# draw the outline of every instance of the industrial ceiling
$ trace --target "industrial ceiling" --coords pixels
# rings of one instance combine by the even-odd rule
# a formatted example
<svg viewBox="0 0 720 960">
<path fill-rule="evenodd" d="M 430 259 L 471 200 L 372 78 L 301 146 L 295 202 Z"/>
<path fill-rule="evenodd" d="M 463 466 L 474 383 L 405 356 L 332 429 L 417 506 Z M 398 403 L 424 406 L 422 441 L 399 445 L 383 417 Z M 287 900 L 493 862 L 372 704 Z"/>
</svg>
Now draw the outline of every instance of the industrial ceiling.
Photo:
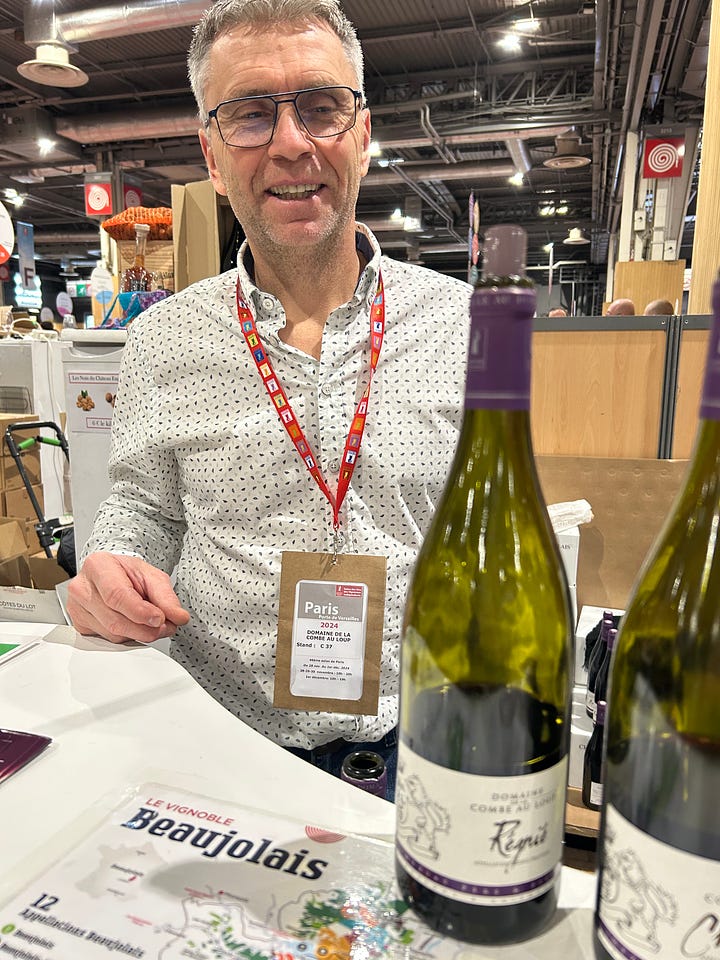
<svg viewBox="0 0 720 960">
<path fill-rule="evenodd" d="M 560 244 L 564 255 L 603 267 L 620 222 L 623 164 L 638 160 L 624 155 L 627 132 L 648 123 L 702 124 L 711 0 L 343 0 L 343 7 L 357 27 L 366 55 L 366 89 L 379 151 L 361 188 L 357 215 L 375 231 L 389 254 L 463 276 L 467 272 L 468 205 L 471 194 L 478 201 L 481 223 L 520 221 L 530 232 L 529 263 L 543 263 L 545 244 Z M 34 224 L 36 249 L 43 258 L 83 266 L 97 254 L 98 219 L 86 217 L 83 190 L 85 174 L 116 168 L 142 189 L 144 206 L 170 205 L 170 187 L 207 177 L 197 138 L 197 119 L 187 80 L 185 59 L 192 28 L 207 0 L 134 0 L 108 5 L 0 0 L 0 197 L 15 217 Z M 691 258 L 693 189 L 678 256 Z M 24 205 L 13 210 L 6 191 L 16 191 Z M 39 136 L 55 144 L 41 157 L 37 143 Z M 591 242 L 561 246 L 568 236 Z M 503 46 L 508 35 L 515 38 L 515 50 Z"/>
</svg>

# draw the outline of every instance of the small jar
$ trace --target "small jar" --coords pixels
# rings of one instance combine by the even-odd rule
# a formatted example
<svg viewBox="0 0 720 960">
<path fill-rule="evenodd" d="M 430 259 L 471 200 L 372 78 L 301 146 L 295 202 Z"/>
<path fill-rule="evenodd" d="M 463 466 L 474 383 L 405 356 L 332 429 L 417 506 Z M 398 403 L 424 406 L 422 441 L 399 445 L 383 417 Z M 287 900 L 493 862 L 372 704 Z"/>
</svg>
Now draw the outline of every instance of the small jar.
<svg viewBox="0 0 720 960">
<path fill-rule="evenodd" d="M 387 782 L 387 775 L 384 759 L 377 753 L 367 750 L 359 750 L 351 753 L 344 758 L 341 769 L 341 779 L 365 791 L 382 798 L 386 798 Z"/>
</svg>

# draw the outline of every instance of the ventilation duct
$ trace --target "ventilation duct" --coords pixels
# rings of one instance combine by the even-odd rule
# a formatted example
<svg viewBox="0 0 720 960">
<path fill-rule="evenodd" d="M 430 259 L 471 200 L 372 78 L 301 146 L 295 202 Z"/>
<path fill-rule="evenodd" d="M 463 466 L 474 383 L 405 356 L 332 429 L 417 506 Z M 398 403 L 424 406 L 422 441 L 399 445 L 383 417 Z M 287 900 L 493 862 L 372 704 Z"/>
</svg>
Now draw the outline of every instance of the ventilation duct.
<svg viewBox="0 0 720 960">
<path fill-rule="evenodd" d="M 580 146 L 580 138 L 573 130 L 558 136 L 555 141 L 555 153 L 553 157 L 543 161 L 543 165 L 549 168 L 562 170 L 582 167 L 591 163 L 590 157 L 583 153 Z"/>
<path fill-rule="evenodd" d="M 18 72 L 25 78 L 41 84 L 59 87 L 75 87 L 87 83 L 89 78 L 82 70 L 70 63 L 69 54 L 77 51 L 75 44 L 82 42 L 195 24 L 209 4 L 209 0 L 136 0 L 136 1 L 71 12 L 59 12 L 51 1 L 46 7 L 33 3 L 27 3 L 24 24 L 25 43 L 36 48 L 35 58 L 18 65 Z"/>
</svg>

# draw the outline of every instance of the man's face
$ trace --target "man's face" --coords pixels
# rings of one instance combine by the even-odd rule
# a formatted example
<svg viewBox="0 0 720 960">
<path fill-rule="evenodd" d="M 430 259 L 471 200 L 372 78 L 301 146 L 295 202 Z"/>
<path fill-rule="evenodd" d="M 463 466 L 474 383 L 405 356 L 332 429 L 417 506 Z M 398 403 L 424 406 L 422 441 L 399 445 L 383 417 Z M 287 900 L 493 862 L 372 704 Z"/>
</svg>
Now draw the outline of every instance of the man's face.
<svg viewBox="0 0 720 960">
<path fill-rule="evenodd" d="M 341 135 L 313 140 L 301 126 L 292 104 L 281 104 L 272 143 L 250 148 L 227 146 L 222 140 L 213 119 L 209 128 L 200 131 L 200 139 L 212 182 L 219 194 L 227 195 L 254 253 L 277 257 L 315 250 L 327 255 L 336 247 L 339 239 L 354 231 L 355 207 L 361 178 L 369 166 L 370 122 L 368 110 L 359 110 L 354 128 Z M 338 37 L 321 23 L 309 25 L 289 25 L 259 34 L 240 27 L 219 38 L 212 49 L 205 101 L 210 110 L 223 100 L 246 96 L 277 93 L 327 85 L 345 85 L 355 89 L 358 85 Z"/>
</svg>

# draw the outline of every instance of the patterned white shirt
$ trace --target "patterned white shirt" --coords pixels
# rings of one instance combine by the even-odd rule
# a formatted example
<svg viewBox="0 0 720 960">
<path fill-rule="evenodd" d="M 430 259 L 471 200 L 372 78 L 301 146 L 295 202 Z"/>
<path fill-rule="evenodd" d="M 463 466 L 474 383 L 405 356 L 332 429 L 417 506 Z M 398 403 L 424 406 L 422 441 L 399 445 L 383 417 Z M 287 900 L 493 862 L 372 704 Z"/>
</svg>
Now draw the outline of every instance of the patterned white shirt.
<svg viewBox="0 0 720 960">
<path fill-rule="evenodd" d="M 100 508 L 84 554 L 101 549 L 139 556 L 169 573 L 176 567 L 176 590 L 191 619 L 178 630 L 170 651 L 214 698 L 255 729 L 283 746 L 313 748 L 343 735 L 353 741 L 378 740 L 396 724 L 401 623 L 408 577 L 442 489 L 456 444 L 463 404 L 471 287 L 466 283 L 417 266 L 385 258 L 370 231 L 358 224 L 358 246 L 369 260 L 351 301 L 331 312 L 324 329 L 319 360 L 283 343 L 277 335 L 286 318 L 279 300 L 255 287 L 239 255 L 240 280 L 264 347 L 333 492 L 350 423 L 369 374 L 370 311 L 381 267 L 387 304 L 385 339 L 370 394 L 366 427 L 355 471 L 340 514 L 343 551 L 387 557 L 386 601 L 378 717 L 279 709 L 272 707 L 281 551 L 329 552 L 333 549 L 332 509 L 301 461 L 268 396 L 241 331 L 235 301 L 236 270 L 197 283 L 151 308 L 132 323 L 124 352 L 113 422 L 110 467 L 112 493 Z"/>
</svg>

